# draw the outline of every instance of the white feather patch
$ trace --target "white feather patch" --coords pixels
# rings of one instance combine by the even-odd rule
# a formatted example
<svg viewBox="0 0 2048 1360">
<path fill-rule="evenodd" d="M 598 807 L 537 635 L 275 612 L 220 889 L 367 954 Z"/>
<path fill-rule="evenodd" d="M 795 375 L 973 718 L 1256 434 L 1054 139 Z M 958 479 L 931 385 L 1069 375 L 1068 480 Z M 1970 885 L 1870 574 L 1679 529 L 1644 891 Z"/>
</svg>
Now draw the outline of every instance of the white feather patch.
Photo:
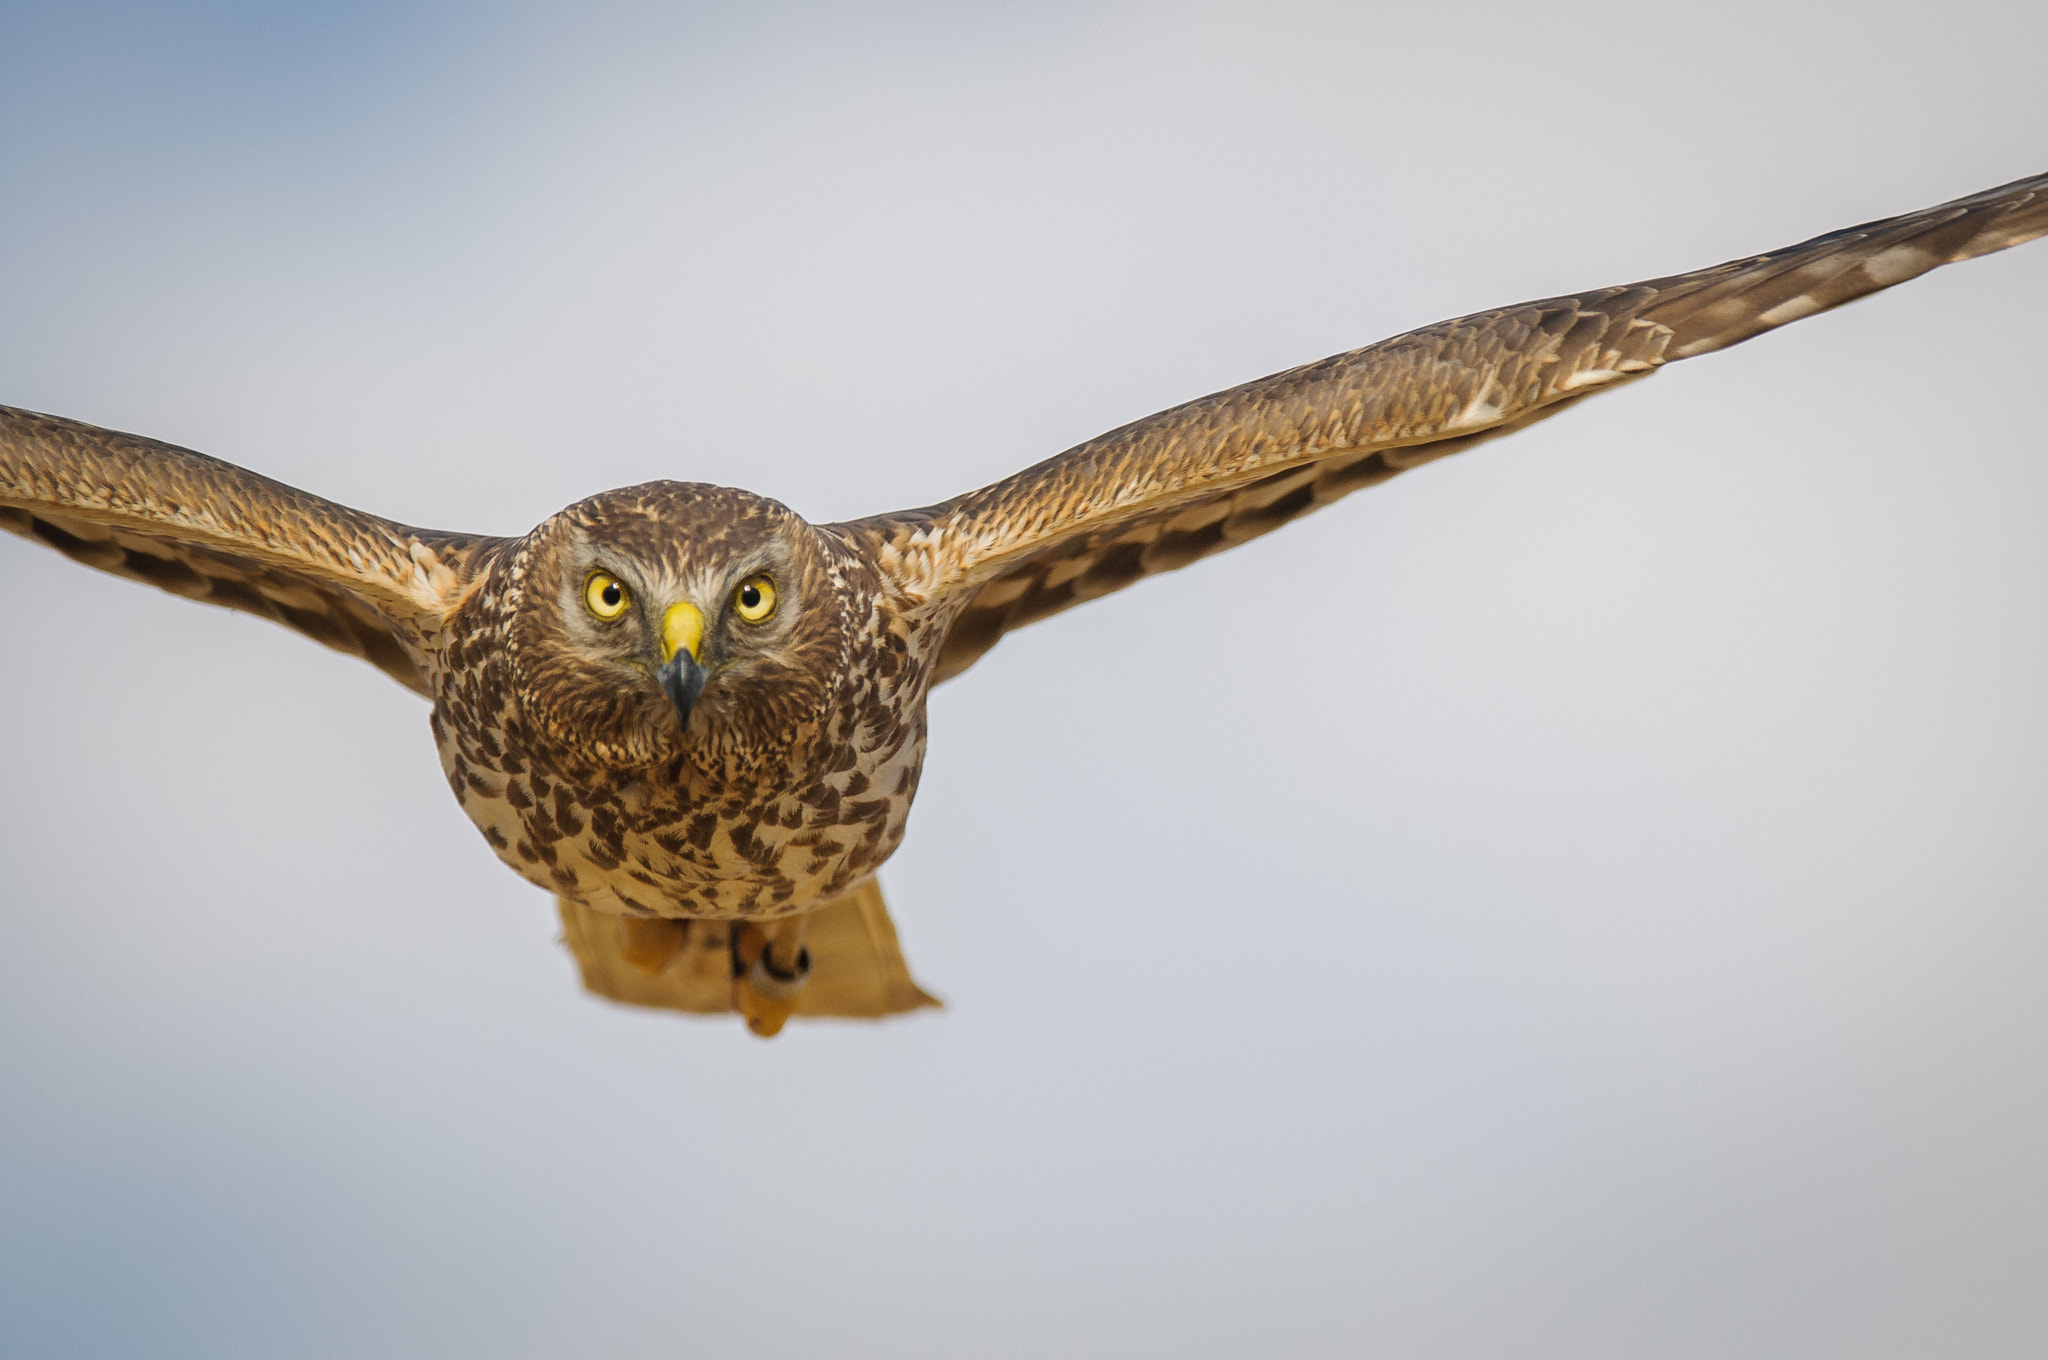
<svg viewBox="0 0 2048 1360">
<path fill-rule="evenodd" d="M 1933 268 L 1940 262 L 1937 258 L 1916 246 L 1908 244 L 1899 244 L 1861 261 L 1863 271 L 1881 287 L 1897 283 Z"/>
<path fill-rule="evenodd" d="M 1557 385 L 1557 391 L 1568 392 L 1579 388 L 1607 382 L 1621 376 L 1620 370 L 1606 367 L 1597 367 L 1576 371 L 1563 378 Z"/>
<path fill-rule="evenodd" d="M 1492 399 L 1493 387 L 1490 382 L 1486 387 L 1472 397 L 1463 409 L 1443 427 L 1446 431 L 1484 427 L 1498 422 L 1502 415 L 1501 407 Z"/>
<path fill-rule="evenodd" d="M 1805 293 L 1791 298 L 1759 314 L 1757 320 L 1769 326 L 1778 326 L 1797 320 L 1821 310 L 1821 303 L 1815 298 Z"/>
</svg>

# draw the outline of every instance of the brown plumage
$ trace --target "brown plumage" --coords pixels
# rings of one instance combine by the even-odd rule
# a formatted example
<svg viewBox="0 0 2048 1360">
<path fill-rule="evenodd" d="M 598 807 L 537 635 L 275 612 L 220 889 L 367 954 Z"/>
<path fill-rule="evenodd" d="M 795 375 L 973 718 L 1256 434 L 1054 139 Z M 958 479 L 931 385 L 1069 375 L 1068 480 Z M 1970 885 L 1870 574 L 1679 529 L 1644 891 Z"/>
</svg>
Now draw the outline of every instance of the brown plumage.
<svg viewBox="0 0 2048 1360">
<path fill-rule="evenodd" d="M 1955 262 L 2048 234 L 2048 175 L 1707 270 L 1466 316 L 1216 394 L 1123 427 L 995 484 L 936 506 L 836 525 L 811 525 L 782 505 L 742 491 L 670 481 L 606 492 L 572 506 L 516 540 L 421 531 L 349 509 L 189 451 L 48 416 L 0 408 L 0 525 L 99 568 L 269 618 L 376 665 L 433 701 L 432 726 L 452 790 L 501 859 L 560 899 L 566 937 L 591 989 L 624 1001 L 693 1011 L 738 1008 L 765 1034 L 790 1014 L 882 1015 L 931 1003 L 905 972 L 872 876 L 900 842 L 922 764 L 929 688 L 967 668 L 1009 630 L 1247 540 L 1393 474 L 1523 427 L 1590 394 Z"/>
</svg>

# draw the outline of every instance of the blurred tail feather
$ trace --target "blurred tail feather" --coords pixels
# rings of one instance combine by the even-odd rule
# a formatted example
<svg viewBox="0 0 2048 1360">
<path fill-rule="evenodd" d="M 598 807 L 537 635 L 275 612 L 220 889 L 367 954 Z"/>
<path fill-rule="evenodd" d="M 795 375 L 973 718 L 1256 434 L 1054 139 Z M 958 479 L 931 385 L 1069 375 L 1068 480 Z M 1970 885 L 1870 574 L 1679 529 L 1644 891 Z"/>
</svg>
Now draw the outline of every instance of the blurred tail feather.
<svg viewBox="0 0 2048 1360">
<path fill-rule="evenodd" d="M 586 990 L 620 1003 L 700 1014 L 732 1012 L 732 936 L 742 922 L 620 917 L 557 898 L 564 942 L 576 958 Z M 796 1005 L 796 1017 L 876 1019 L 941 1004 L 912 979 L 878 885 L 871 880 L 844 896 L 811 911 L 803 939 L 812 961 L 811 976 Z"/>
</svg>

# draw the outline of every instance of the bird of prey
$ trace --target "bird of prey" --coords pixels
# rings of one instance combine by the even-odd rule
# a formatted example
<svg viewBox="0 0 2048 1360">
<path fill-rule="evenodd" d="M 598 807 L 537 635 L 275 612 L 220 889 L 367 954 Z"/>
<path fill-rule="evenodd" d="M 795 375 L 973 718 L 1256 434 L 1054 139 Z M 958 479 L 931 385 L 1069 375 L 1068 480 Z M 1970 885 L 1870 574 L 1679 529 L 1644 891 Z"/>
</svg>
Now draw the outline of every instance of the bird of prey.
<svg viewBox="0 0 2048 1360">
<path fill-rule="evenodd" d="M 1008 631 L 1249 540 L 1359 489 L 1553 415 L 1577 400 L 1956 262 L 2048 234 L 2048 174 L 1704 270 L 1471 314 L 1216 393 L 1114 430 L 994 484 L 935 505 L 817 526 L 777 502 L 736 489 L 668 480 L 599 493 L 516 538 L 415 529 L 348 508 L 184 448 L 0 406 L 0 526 L 87 564 L 199 600 L 257 613 L 375 665 L 432 702 L 430 725 L 450 787 L 493 851 L 516 872 L 556 896 L 566 940 L 590 990 L 624 1003 L 741 1015 L 757 1034 L 774 1035 L 791 1015 L 880 1017 L 935 1003 L 910 978 L 873 876 L 899 845 L 922 768 L 930 688 L 964 672 Z"/>
</svg>

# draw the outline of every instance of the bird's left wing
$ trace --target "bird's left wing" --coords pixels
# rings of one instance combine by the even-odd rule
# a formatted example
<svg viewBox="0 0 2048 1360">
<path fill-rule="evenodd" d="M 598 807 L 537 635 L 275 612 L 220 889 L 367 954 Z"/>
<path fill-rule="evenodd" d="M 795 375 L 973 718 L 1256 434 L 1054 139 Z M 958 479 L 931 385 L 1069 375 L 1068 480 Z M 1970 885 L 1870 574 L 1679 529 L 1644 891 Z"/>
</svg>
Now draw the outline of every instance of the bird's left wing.
<svg viewBox="0 0 2048 1360">
<path fill-rule="evenodd" d="M 835 526 L 864 546 L 902 590 L 948 626 L 936 671 L 938 681 L 963 671 L 1007 631 L 1256 537 L 1353 491 L 1545 418 L 1576 400 L 1677 360 L 1719 349 L 1948 264 L 2048 234 L 2048 174 L 1924 210 L 1839 231 L 1775 252 L 1681 275 L 1473 314 L 1230 389 L 1127 425 L 990 486 L 938 505 Z"/>
<path fill-rule="evenodd" d="M 414 651 L 440 627 L 492 540 L 409 528 L 329 501 L 190 450 L 45 415 L 0 406 L 0 528 L 46 544 L 80 562 L 191 598 L 262 615 L 328 646 L 365 658 L 416 692 L 429 692 Z"/>
</svg>

